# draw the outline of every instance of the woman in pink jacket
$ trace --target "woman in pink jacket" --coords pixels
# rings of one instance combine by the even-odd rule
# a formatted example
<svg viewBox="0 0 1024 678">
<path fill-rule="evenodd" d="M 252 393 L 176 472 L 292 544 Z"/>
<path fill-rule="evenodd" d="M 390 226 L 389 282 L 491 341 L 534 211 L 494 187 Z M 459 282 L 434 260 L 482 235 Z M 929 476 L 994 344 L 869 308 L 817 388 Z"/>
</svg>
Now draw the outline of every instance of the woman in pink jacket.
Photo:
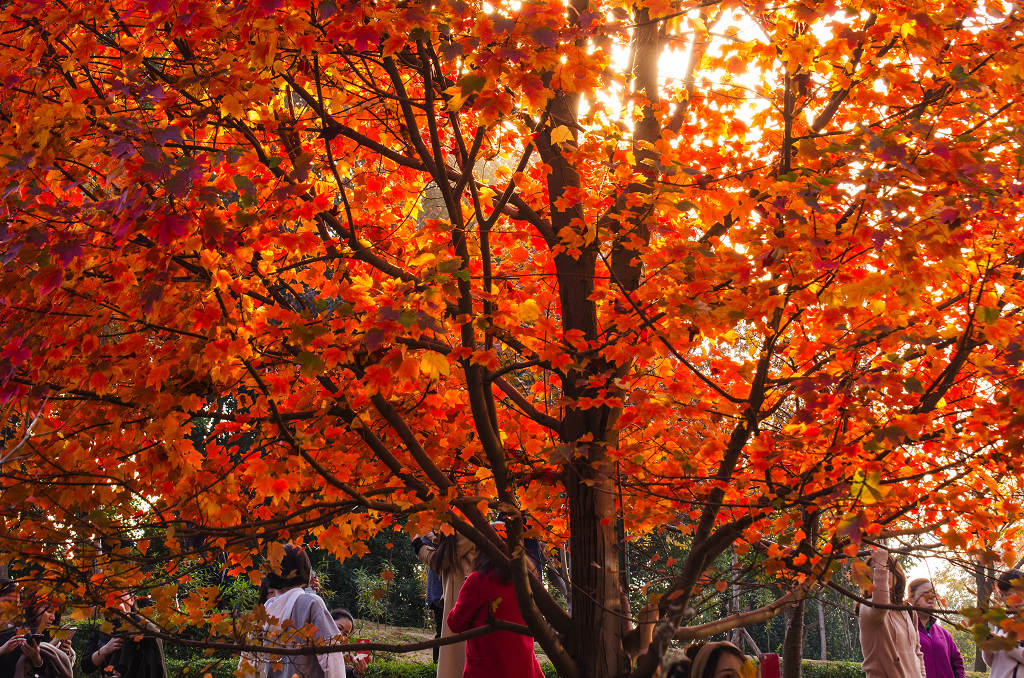
<svg viewBox="0 0 1024 678">
<path fill-rule="evenodd" d="M 903 604 L 906 579 L 902 566 L 883 549 L 877 549 L 872 551 L 869 562 L 873 573 L 873 587 L 870 604 L 859 605 L 857 610 L 863 656 L 862 666 L 867 678 L 926 678 L 924 662 L 915 615 L 907 610 L 889 609 L 889 605 L 898 606 Z"/>
</svg>

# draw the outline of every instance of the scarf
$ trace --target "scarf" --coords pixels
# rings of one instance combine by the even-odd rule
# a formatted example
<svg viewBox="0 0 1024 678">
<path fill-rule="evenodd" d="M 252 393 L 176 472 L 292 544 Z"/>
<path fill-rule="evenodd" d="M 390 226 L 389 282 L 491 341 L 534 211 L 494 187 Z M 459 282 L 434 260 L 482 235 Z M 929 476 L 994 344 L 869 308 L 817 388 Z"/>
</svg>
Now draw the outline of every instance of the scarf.
<svg viewBox="0 0 1024 678">
<path fill-rule="evenodd" d="M 36 675 L 46 676 L 50 678 L 72 678 L 72 661 L 69 655 L 53 644 L 44 641 L 39 643 L 40 656 L 43 662 L 42 666 L 37 668 L 32 666 L 27 656 L 23 654 L 17 661 L 13 678 L 26 678 Z"/>
</svg>

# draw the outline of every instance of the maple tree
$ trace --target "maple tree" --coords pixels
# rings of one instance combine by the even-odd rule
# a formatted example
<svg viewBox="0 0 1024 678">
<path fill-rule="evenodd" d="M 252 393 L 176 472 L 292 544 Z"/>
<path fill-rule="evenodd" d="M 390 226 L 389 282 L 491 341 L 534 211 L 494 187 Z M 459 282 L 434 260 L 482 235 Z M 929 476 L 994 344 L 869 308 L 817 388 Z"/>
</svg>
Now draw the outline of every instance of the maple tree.
<svg viewBox="0 0 1024 678">
<path fill-rule="evenodd" d="M 696 637 L 750 623 L 798 601 L 861 548 L 863 537 L 932 531 L 952 549 L 986 549 L 993 530 L 1019 513 L 1007 490 L 1020 475 L 1022 305 L 1021 135 L 1022 13 L 1015 2 L 652 0 L 648 2 L 409 0 L 219 3 L 184 0 L 13 0 L 0 7 L 0 187 L 0 381 L 5 413 L 0 548 L 40 567 L 39 580 L 78 603 L 108 604 L 125 587 L 152 589 L 152 619 L 171 635 L 197 625 L 226 647 L 247 627 L 236 615 L 213 610 L 217 588 L 189 585 L 190 568 L 217 562 L 232 576 L 257 575 L 261 549 L 284 538 L 317 545 L 341 559 L 365 551 L 364 541 L 397 525 L 414 534 L 440 524 L 464 534 L 512 572 L 524 618 L 562 676 L 652 675 L 672 638 Z M 684 558 L 660 564 L 668 583 L 647 650 L 625 607 L 618 557 L 622 540 L 670 524 L 689 545 Z M 711 565 L 720 554 L 754 549 L 787 593 L 773 604 L 703 625 L 690 623 L 694 598 L 728 585 Z M 529 576 L 520 543 L 526 534 L 569 549 L 571 615 Z M 508 515 L 505 547 L 488 523 L 498 509 Z"/>
</svg>

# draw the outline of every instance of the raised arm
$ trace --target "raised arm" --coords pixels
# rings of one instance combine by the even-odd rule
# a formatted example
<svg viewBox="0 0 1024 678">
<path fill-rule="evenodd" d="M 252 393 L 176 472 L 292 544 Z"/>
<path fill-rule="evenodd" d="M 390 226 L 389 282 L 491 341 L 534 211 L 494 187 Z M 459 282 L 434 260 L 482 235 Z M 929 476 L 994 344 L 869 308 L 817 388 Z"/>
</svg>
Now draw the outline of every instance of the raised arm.
<svg viewBox="0 0 1024 678">
<path fill-rule="evenodd" d="M 434 534 L 429 531 L 426 535 L 414 537 L 412 544 L 413 549 L 420 561 L 429 567 L 431 558 L 436 550 L 434 539 Z"/>
<path fill-rule="evenodd" d="M 884 549 L 873 549 L 870 558 L 870 563 L 872 568 L 873 590 L 871 596 L 872 605 L 861 606 L 860 614 L 867 618 L 882 619 L 889 610 L 878 605 L 884 606 L 890 604 L 890 572 L 888 568 L 889 552 Z"/>
</svg>

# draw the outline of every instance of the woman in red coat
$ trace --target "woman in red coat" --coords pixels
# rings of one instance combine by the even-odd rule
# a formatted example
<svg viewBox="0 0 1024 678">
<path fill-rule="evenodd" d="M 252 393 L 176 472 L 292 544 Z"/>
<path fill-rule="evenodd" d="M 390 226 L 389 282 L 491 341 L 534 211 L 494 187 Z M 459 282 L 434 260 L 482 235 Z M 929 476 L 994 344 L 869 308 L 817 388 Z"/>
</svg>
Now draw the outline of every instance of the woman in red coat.
<svg viewBox="0 0 1024 678">
<path fill-rule="evenodd" d="M 521 625 L 525 623 L 516 600 L 512 584 L 494 566 L 486 555 L 480 552 L 477 556 L 474 570 L 466 579 L 456 601 L 447 618 L 447 624 L 453 632 L 458 633 L 487 624 L 489 617 Z M 544 678 L 535 654 L 533 637 L 507 631 L 497 631 L 466 640 L 466 659 L 463 678 Z"/>
</svg>

